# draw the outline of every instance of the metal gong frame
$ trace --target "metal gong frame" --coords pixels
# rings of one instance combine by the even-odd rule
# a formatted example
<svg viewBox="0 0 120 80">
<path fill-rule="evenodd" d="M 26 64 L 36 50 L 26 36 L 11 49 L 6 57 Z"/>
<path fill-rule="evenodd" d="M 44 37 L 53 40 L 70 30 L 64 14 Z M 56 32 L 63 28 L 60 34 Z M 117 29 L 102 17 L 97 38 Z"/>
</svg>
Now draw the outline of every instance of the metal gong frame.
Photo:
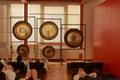
<svg viewBox="0 0 120 80">
<path fill-rule="evenodd" d="M 48 21 L 48 23 L 45 23 L 45 26 L 46 24 L 49 24 L 49 21 L 55 22 L 54 21 L 58 21 L 60 24 L 59 25 L 60 27 L 58 27 L 53 24 L 54 25 L 57 31 L 56 35 L 54 35 L 54 37 L 49 37 L 49 38 L 47 38 L 43 36 L 43 37 L 41 36 L 41 34 L 40 35 L 41 37 L 42 37 L 43 40 L 45 39 L 45 40 L 50 40 L 50 41 L 52 40 L 55 39 L 59 32 L 60 33 L 60 36 L 59 36 L 60 39 L 59 39 L 59 43 L 61 44 L 59 45 L 59 53 L 60 53 L 60 56 L 59 56 L 60 57 L 59 59 L 60 59 L 60 62 L 62 64 L 62 36 L 64 36 L 62 35 L 62 21 L 61 18 L 37 18 L 37 27 L 39 24 L 38 24 L 39 20 L 42 20 L 43 21 L 43 23 Z M 45 44 L 45 45 L 43 45 L 43 47 L 48 46 Z M 39 30 L 39 33 L 42 32 Z M 49 46 L 52 46 L 52 45 L 49 45 Z M 51 57 L 48 57 L 48 58 L 51 58 Z M 44 44 L 44 43 L 41 43 Z M 44 21 L 44 20 L 46 20 Z M 44 24 L 43 25 L 44 26 Z M 44 56 L 44 54 L 43 55 Z M 39 28 L 40 29 L 40 28 Z M 54 47 L 55 48 L 55 47 Z M 43 50 L 43 49 L 42 49 Z M 42 52 L 43 53 L 43 52 Z"/>
<path fill-rule="evenodd" d="M 22 39 L 19 39 L 17 37 L 15 37 L 14 33 L 13 33 L 13 26 L 15 26 L 16 23 L 20 21 L 21 22 L 21 21 L 24 21 L 24 16 L 12 16 L 10 17 L 10 32 L 9 32 L 9 36 L 10 36 L 10 48 L 12 49 L 10 50 L 12 53 L 13 49 L 16 49 L 16 52 L 19 53 L 17 52 L 17 48 L 21 46 L 17 44 L 21 44 L 21 45 L 24 44 L 24 40 L 27 39 L 32 35 L 32 32 L 34 30 L 35 33 L 35 16 L 28 16 L 28 19 L 32 20 L 33 21 L 33 25 L 32 26 L 29 24 L 29 21 L 27 23 L 24 24 L 28 25 L 30 28 L 31 31 L 30 31 L 31 32 L 30 35 L 27 38 L 24 38 L 24 39 L 22 38 Z M 36 41 L 31 41 L 31 40 L 29 41 L 30 43 L 32 42 L 33 43 L 34 42 L 35 43 Z M 28 55 L 29 53 L 25 53 L 25 55 Z M 24 30 L 22 29 L 22 32 L 24 32 Z M 13 39 L 14 37 L 16 38 L 15 40 Z M 11 58 L 12 58 L 12 54 L 11 54 Z M 29 49 L 28 51 L 30 51 Z M 14 23 L 14 24 L 11 24 Z M 18 20 L 16 21 L 16 20 Z M 27 49 L 27 47 L 26 48 Z M 24 52 L 24 50 L 23 51 Z M 35 38 L 35 37 L 34 37 Z M 18 40 L 17 40 L 18 39 Z M 34 47 L 34 46 L 33 47 Z M 34 49 L 34 48 L 33 48 Z M 19 55 L 19 54 L 18 54 Z M 20 55 L 21 55 L 21 54 Z"/>
<path fill-rule="evenodd" d="M 79 28 L 64 28 L 62 27 L 62 29 L 66 30 L 66 33 L 64 35 L 68 35 L 66 37 L 64 37 L 64 41 L 65 41 L 65 43 L 68 47 L 64 49 L 62 48 L 62 50 L 79 50 L 83 52 L 83 60 L 86 61 L 86 24 L 62 24 L 62 26 L 80 26 L 81 27 L 82 26 L 82 29 L 79 31 Z M 75 40 L 76 41 L 77 39 L 73 39 L 76 38 L 75 35 L 73 35 L 72 37 L 68 37 L 71 36 L 71 34 L 74 34 L 74 31 L 75 31 L 75 34 L 77 33 L 77 35 L 79 35 L 79 37 L 81 37 L 80 40 L 78 40 L 79 41 L 79 43 L 77 43 L 77 45 L 75 44 L 75 45 L 73 45 Z M 73 42 L 69 41 L 69 38 L 71 38 L 71 40 L 73 40 Z M 61 36 L 61 39 L 63 35 Z M 77 29 L 76 31 L 75 29 Z M 66 34 L 66 33 L 68 33 Z M 70 34 L 70 35 L 69 35 Z M 73 43 L 73 44 L 72 44 Z"/>
</svg>

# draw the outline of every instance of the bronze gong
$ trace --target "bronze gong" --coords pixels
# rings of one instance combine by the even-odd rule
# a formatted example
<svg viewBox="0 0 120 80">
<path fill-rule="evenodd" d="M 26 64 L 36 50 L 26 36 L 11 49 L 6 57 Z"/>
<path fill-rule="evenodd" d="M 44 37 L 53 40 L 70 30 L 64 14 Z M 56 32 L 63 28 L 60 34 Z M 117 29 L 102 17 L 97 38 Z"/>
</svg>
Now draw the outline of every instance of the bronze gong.
<svg viewBox="0 0 120 80">
<path fill-rule="evenodd" d="M 17 51 L 18 55 L 25 56 L 27 56 L 29 53 L 29 47 L 27 45 L 23 44 L 21 45 L 19 45 L 17 49 Z"/>
<path fill-rule="evenodd" d="M 75 48 L 81 45 L 83 41 L 83 35 L 81 31 L 77 29 L 71 29 L 69 30 L 65 33 L 65 34 L 64 38 L 65 42 L 69 47 L 74 48 Z"/>
<path fill-rule="evenodd" d="M 28 22 L 24 21 L 20 21 L 16 23 L 15 24 L 13 27 L 13 33 L 16 38 L 20 40 L 24 40 L 30 37 L 32 33 L 32 28 L 30 24 Z"/>
<path fill-rule="evenodd" d="M 47 46 L 45 47 L 44 47 L 42 52 L 44 57 L 49 58 L 53 57 L 55 53 L 55 49 L 51 46 Z"/>
<path fill-rule="evenodd" d="M 56 37 L 58 33 L 58 29 L 57 25 L 53 22 L 49 21 L 47 21 L 43 23 L 42 24 L 39 29 L 39 30 L 41 37 L 47 40 L 51 40 L 55 38 Z"/>
</svg>

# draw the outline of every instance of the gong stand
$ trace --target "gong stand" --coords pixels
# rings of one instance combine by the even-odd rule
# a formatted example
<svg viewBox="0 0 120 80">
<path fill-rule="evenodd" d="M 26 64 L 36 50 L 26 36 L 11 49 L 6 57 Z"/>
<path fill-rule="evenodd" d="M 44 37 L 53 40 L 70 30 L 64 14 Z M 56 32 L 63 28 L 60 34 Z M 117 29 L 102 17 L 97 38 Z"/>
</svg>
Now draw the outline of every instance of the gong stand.
<svg viewBox="0 0 120 80">
<path fill-rule="evenodd" d="M 66 45 L 69 47 L 64 50 L 79 50 L 83 51 L 83 60 L 86 61 L 86 24 L 62 24 L 65 25 L 75 26 L 79 25 L 80 26 L 80 30 L 76 28 L 73 28 L 66 30 L 66 32 L 64 36 L 64 40 L 66 44 Z M 65 29 L 67 29 L 66 27 Z"/>
<path fill-rule="evenodd" d="M 26 3 L 24 3 L 24 21 L 28 22 L 28 4 Z M 28 42 L 26 38 L 24 41 L 24 45 L 25 43 L 27 46 Z"/>
</svg>

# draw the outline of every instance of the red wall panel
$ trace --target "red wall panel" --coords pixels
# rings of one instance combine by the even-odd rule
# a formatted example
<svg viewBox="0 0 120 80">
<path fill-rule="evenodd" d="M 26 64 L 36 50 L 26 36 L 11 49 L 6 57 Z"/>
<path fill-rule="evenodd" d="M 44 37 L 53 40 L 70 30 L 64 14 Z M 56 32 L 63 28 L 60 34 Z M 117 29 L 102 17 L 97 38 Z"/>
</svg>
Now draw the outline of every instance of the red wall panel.
<svg viewBox="0 0 120 80">
<path fill-rule="evenodd" d="M 104 71 L 106 72 L 115 74 L 116 76 L 120 78 L 120 0 L 105 0 L 107 1 L 99 5 L 95 8 L 94 17 L 94 28 L 93 37 L 94 35 L 93 43 L 93 47 L 94 49 L 93 48 L 94 55 L 93 60 L 96 61 L 101 61 L 105 62 Z"/>
</svg>

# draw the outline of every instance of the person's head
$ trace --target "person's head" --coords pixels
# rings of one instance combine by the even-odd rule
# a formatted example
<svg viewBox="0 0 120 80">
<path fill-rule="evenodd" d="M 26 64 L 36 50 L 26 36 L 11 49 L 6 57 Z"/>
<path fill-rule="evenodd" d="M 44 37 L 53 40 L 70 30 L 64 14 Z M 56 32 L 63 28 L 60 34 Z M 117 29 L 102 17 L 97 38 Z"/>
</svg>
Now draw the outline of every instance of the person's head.
<svg viewBox="0 0 120 80">
<path fill-rule="evenodd" d="M 78 70 L 78 74 L 80 78 L 84 78 L 86 75 L 86 73 L 83 68 L 79 68 Z"/>
<path fill-rule="evenodd" d="M 84 69 L 83 68 L 79 68 L 78 71 L 79 72 L 84 71 Z"/>
<path fill-rule="evenodd" d="M 22 60 L 22 56 L 20 55 L 18 55 L 17 60 L 17 62 L 21 62 Z"/>
<path fill-rule="evenodd" d="M 0 71 L 0 80 L 6 80 L 6 74 L 5 73 Z"/>
</svg>

